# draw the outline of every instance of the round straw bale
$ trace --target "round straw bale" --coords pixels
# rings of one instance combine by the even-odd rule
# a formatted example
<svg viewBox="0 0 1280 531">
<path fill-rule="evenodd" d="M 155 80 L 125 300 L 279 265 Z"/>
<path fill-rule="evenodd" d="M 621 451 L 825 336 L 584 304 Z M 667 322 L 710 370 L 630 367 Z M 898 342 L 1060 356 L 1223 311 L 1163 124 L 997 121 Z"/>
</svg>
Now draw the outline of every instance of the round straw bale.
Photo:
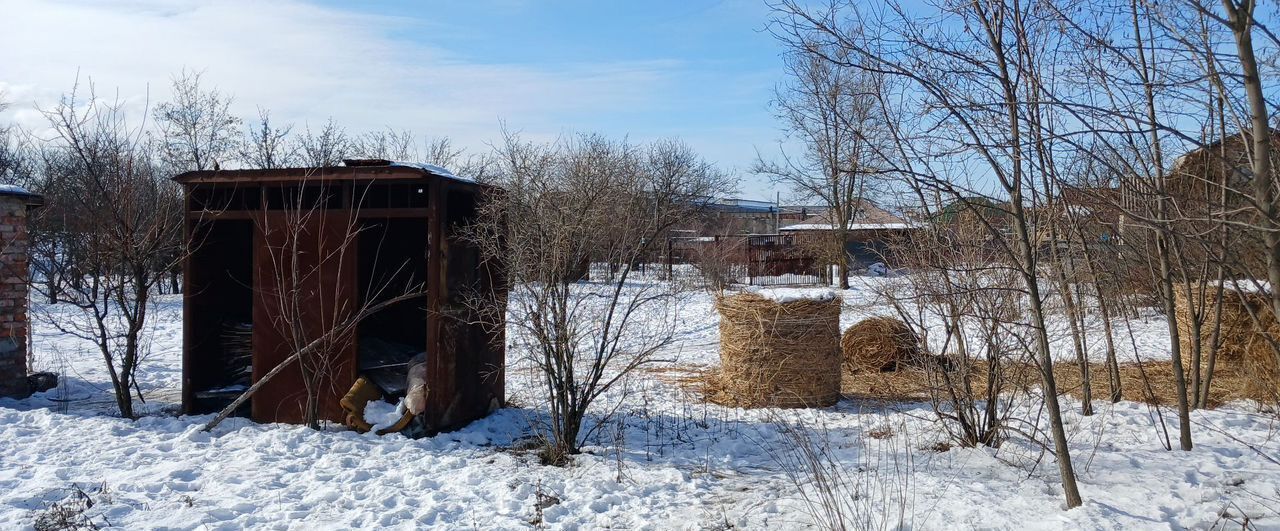
<svg viewBox="0 0 1280 531">
<path fill-rule="evenodd" d="M 1253 334 L 1244 352 L 1243 366 L 1244 380 L 1240 395 L 1266 404 L 1280 404 L 1280 325 L 1273 319 L 1267 331 L 1258 331 Z"/>
<path fill-rule="evenodd" d="M 850 372 L 879 372 L 887 370 L 896 370 L 899 366 L 915 364 L 921 356 L 920 340 L 907 324 L 897 319 L 886 317 L 871 317 L 857 323 L 844 332 L 841 342 L 844 368 Z"/>
<path fill-rule="evenodd" d="M 1216 313 L 1220 315 L 1220 323 L 1217 334 L 1218 348 L 1215 363 L 1230 364 L 1240 364 L 1244 358 L 1257 327 L 1250 313 L 1250 308 L 1265 321 L 1269 314 L 1258 314 L 1257 310 L 1264 306 L 1266 297 L 1257 293 L 1244 292 L 1236 289 L 1224 288 L 1219 299 L 1217 287 L 1209 286 L 1204 288 L 1196 287 L 1175 290 L 1175 317 L 1179 335 L 1180 354 L 1184 367 L 1191 367 L 1194 363 L 1195 345 L 1194 310 L 1200 313 L 1200 362 L 1202 366 L 1207 365 L 1212 347 Z"/>
<path fill-rule="evenodd" d="M 804 299 L 776 301 L 751 292 L 718 298 L 717 305 L 721 318 L 721 369 L 708 389 L 710 399 L 718 403 L 740 407 L 823 407 L 838 402 L 841 382 L 839 332 L 840 299 L 835 297 L 824 300 Z"/>
<path fill-rule="evenodd" d="M 1199 309 L 1201 316 L 1201 366 L 1207 365 L 1213 338 L 1215 312 L 1220 312 L 1221 323 L 1218 332 L 1217 366 L 1237 371 L 1244 376 L 1237 381 L 1239 388 L 1234 390 L 1238 396 L 1268 403 L 1280 403 L 1280 356 L 1276 348 L 1280 338 L 1280 326 L 1272 310 L 1269 294 L 1225 288 L 1219 301 L 1215 285 L 1204 288 L 1180 289 L 1175 294 L 1175 317 L 1178 325 L 1180 351 L 1184 367 L 1190 367 L 1194 362 L 1195 338 L 1192 309 Z"/>
</svg>

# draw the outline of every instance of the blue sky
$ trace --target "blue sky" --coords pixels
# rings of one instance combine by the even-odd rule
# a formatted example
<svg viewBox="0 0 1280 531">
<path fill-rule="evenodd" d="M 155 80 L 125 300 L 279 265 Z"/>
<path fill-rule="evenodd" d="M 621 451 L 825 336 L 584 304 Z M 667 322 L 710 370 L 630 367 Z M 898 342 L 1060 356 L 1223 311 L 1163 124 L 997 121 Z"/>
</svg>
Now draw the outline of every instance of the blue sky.
<svg viewBox="0 0 1280 531">
<path fill-rule="evenodd" d="M 770 12 L 762 0 L 616 2 L 495 0 L 464 2 L 367 1 L 127 0 L 117 2 L 0 0 L 0 11 L 18 22 L 0 39 L 0 86 L 21 109 L 11 110 L 20 122 L 39 122 L 30 104 L 47 104 L 72 85 L 78 74 L 92 79 L 100 92 L 119 93 L 136 106 L 166 98 L 168 77 L 183 68 L 203 69 L 206 81 L 235 96 L 238 115 L 252 117 L 259 106 L 271 109 L 275 118 L 304 127 L 332 118 L 354 131 L 387 127 L 414 130 L 419 137 L 446 136 L 475 151 L 497 136 L 501 122 L 531 138 L 548 139 L 571 132 L 597 132 L 644 141 L 661 137 L 681 137 L 722 167 L 743 176 L 742 196 L 772 198 L 770 186 L 747 173 L 757 149 L 772 153 L 781 134 L 767 104 L 781 75 L 780 47 L 764 29 Z M 69 29 L 56 35 L 39 31 L 56 23 Z M 41 49 L 38 58 L 23 50 Z"/>
</svg>

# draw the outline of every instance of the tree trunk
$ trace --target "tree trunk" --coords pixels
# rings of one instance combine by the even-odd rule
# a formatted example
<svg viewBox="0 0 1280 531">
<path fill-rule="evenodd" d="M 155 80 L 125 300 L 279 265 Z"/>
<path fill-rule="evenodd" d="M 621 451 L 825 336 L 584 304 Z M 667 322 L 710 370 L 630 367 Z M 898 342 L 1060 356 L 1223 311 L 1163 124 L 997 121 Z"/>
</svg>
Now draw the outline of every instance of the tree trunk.
<svg viewBox="0 0 1280 531">
<path fill-rule="evenodd" d="M 1017 204 L 1022 198 L 1019 192 L 1011 200 L 1015 205 L 1014 223 L 1023 276 L 1027 288 L 1036 345 L 1036 353 L 1040 366 L 1044 399 L 1062 482 L 1067 508 L 1074 508 L 1082 504 L 1071 459 L 1060 408 L 1047 332 L 1045 325 L 1045 313 L 1036 275 L 1034 251 L 1028 238 L 1025 214 L 1021 206 Z"/>
<path fill-rule="evenodd" d="M 1168 325 L 1172 349 L 1171 355 L 1177 396 L 1181 447 L 1185 452 L 1192 449 L 1186 379 L 1182 363 L 1174 305 L 1172 258 L 1167 233 L 1169 220 L 1167 186 L 1161 141 L 1158 130 L 1152 125 L 1150 133 L 1153 152 L 1151 161 L 1155 171 L 1157 233 L 1156 238 L 1156 252 L 1160 276 L 1158 280 Z M 1148 124 L 1158 124 L 1152 76 L 1152 68 L 1147 59 L 1147 46 L 1141 31 L 1137 0 L 1132 0 L 1131 5 L 1133 29 L 1143 87 Z"/>
<path fill-rule="evenodd" d="M 1263 89 L 1252 38 L 1255 0 L 1246 0 L 1237 6 L 1232 0 L 1223 0 L 1237 47 L 1237 51 L 1241 64 L 1241 72 L 1249 106 L 1252 142 L 1252 173 L 1254 202 L 1260 210 L 1266 252 L 1267 276 L 1270 285 L 1272 314 L 1280 317 L 1280 206 L 1275 197 L 1271 163 L 1273 136 L 1268 120 L 1270 115 Z M 1276 355 L 1280 362 L 1280 351 Z"/>
</svg>

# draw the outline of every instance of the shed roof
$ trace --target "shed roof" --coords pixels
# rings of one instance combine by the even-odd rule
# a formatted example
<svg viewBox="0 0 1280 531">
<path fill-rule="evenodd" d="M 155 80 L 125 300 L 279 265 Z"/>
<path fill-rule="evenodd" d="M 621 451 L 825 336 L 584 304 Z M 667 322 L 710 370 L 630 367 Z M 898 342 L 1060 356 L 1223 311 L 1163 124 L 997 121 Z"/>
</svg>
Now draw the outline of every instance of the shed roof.
<svg viewBox="0 0 1280 531">
<path fill-rule="evenodd" d="M 461 177 L 440 166 L 424 163 L 397 162 L 377 159 L 367 160 L 345 160 L 343 166 L 260 169 L 206 170 L 184 172 L 172 178 L 180 184 L 217 184 L 263 182 L 283 182 L 303 180 L 332 181 L 348 180 L 409 179 L 428 177 L 440 178 L 472 187 L 482 186 L 472 179 Z"/>
<path fill-rule="evenodd" d="M 43 196 L 32 192 L 21 186 L 10 184 L 0 184 L 0 197 L 12 197 L 24 199 L 26 205 L 31 206 L 40 206 L 44 204 Z"/>
</svg>

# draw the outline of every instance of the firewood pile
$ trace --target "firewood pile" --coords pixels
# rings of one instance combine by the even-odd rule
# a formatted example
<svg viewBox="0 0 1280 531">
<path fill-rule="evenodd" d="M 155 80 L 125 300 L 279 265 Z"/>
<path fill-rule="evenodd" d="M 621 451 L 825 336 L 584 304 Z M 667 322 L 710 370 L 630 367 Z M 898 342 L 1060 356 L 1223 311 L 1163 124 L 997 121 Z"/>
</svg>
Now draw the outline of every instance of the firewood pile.
<svg viewBox="0 0 1280 531">
<path fill-rule="evenodd" d="M 242 385 L 247 386 L 252 383 L 252 341 L 253 325 L 249 323 L 236 323 L 232 322 L 224 325 L 220 338 L 223 355 L 222 359 L 224 363 L 221 369 L 224 377 L 220 380 L 232 385 Z"/>
</svg>

